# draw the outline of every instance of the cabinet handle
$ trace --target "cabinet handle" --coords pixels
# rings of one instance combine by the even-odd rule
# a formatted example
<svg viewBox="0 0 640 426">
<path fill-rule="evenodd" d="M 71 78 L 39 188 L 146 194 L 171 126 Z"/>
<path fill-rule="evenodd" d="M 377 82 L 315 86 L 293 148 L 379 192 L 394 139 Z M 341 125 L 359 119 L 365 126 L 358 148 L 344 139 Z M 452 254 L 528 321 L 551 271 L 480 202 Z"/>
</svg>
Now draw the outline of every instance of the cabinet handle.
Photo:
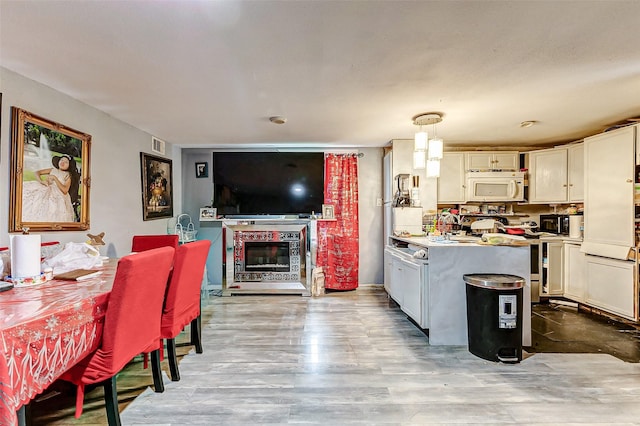
<svg viewBox="0 0 640 426">
<path fill-rule="evenodd" d="M 567 184 L 563 184 L 563 187 L 567 187 Z"/>
<path fill-rule="evenodd" d="M 574 186 L 572 185 L 574 184 L 569 184 L 570 187 Z"/>
<path fill-rule="evenodd" d="M 628 183 L 632 183 L 633 182 L 632 179 L 627 179 L 626 182 Z"/>
</svg>

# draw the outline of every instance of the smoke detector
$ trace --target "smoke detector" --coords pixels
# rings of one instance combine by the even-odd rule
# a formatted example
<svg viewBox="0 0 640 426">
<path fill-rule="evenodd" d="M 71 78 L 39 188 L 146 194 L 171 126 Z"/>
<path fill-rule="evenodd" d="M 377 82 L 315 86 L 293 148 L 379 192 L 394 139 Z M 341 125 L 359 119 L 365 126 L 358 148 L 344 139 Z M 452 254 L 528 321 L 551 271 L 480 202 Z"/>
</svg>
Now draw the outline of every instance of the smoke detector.
<svg viewBox="0 0 640 426">
<path fill-rule="evenodd" d="M 287 119 L 285 117 L 279 116 L 273 116 L 269 118 L 269 121 L 275 124 L 282 124 L 286 123 Z"/>
<path fill-rule="evenodd" d="M 528 121 L 523 121 L 520 123 L 520 127 L 522 128 L 526 128 L 531 127 L 537 124 L 539 122 L 535 120 L 526 120 Z"/>
</svg>

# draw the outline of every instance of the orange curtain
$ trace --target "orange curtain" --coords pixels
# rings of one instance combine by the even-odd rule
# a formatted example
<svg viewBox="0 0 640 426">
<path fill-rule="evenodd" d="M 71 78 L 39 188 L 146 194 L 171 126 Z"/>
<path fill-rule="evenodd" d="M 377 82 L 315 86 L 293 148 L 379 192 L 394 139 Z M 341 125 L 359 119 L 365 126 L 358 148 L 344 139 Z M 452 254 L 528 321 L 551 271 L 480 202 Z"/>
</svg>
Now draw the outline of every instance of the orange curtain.
<svg viewBox="0 0 640 426">
<path fill-rule="evenodd" d="M 358 287 L 359 253 L 358 198 L 357 154 L 325 154 L 325 171 L 324 196 L 325 204 L 332 205 L 334 209 L 335 221 L 318 221 L 318 240 L 317 265 L 323 267 L 325 278 L 325 288 L 337 290 L 352 290 Z"/>
</svg>

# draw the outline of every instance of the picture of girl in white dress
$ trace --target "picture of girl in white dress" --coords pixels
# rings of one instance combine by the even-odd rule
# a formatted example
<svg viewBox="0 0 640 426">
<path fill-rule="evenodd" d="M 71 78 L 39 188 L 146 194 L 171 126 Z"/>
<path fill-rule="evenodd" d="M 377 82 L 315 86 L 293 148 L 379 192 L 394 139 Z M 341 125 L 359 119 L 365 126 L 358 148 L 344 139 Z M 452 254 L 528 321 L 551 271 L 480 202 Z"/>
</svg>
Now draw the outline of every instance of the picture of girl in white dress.
<svg viewBox="0 0 640 426">
<path fill-rule="evenodd" d="M 23 182 L 22 205 L 22 222 L 73 222 L 77 220 L 73 205 L 78 199 L 78 193 L 80 176 L 74 159 L 69 154 L 54 156 L 52 160 L 53 167 L 36 171 L 36 180 Z"/>
</svg>

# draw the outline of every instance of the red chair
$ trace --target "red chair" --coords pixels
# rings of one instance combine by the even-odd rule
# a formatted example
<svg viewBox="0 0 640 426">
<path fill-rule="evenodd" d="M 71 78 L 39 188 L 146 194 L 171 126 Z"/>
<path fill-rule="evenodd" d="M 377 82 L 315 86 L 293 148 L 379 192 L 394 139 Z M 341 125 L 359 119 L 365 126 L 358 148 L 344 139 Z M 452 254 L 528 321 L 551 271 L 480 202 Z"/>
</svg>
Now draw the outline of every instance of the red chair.
<svg viewBox="0 0 640 426">
<path fill-rule="evenodd" d="M 163 233 L 158 235 L 134 235 L 132 241 L 132 252 L 140 252 L 161 247 L 169 246 L 175 249 L 178 247 L 179 241 L 179 237 L 175 234 L 164 235 Z"/>
<path fill-rule="evenodd" d="M 110 296 L 100 343 L 96 350 L 65 373 L 61 378 L 77 385 L 76 419 L 82 414 L 85 385 L 102 383 L 104 387 L 108 425 L 120 425 L 116 384 L 116 374 L 137 355 L 144 352 L 151 352 L 154 371 L 160 371 L 160 366 L 158 342 L 160 338 L 160 323 L 165 292 L 175 250 L 169 246 L 122 257 L 119 262 Z M 154 385 L 156 392 L 164 391 L 164 386 L 161 376 L 154 376 Z"/>
<path fill-rule="evenodd" d="M 166 340 L 168 360 L 172 382 L 180 380 L 177 363 L 175 338 L 184 328 L 187 324 L 191 324 L 190 331 L 190 344 L 195 346 L 197 353 L 202 353 L 201 332 L 201 287 L 206 261 L 211 243 L 207 239 L 180 245 L 175 252 L 173 268 L 167 290 L 161 321 L 161 337 Z M 160 375 L 160 371 L 154 371 L 154 376 Z M 153 364 L 154 369 L 160 367 Z"/>
</svg>

